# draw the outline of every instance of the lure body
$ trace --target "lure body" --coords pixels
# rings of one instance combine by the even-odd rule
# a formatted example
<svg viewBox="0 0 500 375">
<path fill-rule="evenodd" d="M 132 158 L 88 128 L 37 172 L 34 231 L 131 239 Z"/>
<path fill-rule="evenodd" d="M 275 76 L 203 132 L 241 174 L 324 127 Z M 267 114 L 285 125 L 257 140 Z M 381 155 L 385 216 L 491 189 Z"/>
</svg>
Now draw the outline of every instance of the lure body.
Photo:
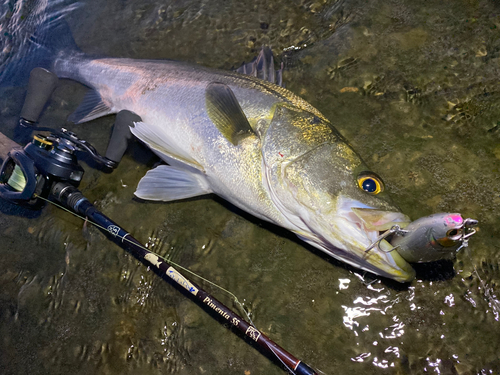
<svg viewBox="0 0 500 375">
<path fill-rule="evenodd" d="M 414 263 L 430 262 L 445 259 L 452 259 L 461 248 L 467 246 L 467 242 L 469 237 L 477 231 L 472 228 L 479 223 L 472 219 L 463 219 L 460 213 L 438 213 L 432 215 L 420 218 L 412 222 L 400 232 L 396 234 L 390 242 L 394 248 L 406 261 Z"/>
</svg>

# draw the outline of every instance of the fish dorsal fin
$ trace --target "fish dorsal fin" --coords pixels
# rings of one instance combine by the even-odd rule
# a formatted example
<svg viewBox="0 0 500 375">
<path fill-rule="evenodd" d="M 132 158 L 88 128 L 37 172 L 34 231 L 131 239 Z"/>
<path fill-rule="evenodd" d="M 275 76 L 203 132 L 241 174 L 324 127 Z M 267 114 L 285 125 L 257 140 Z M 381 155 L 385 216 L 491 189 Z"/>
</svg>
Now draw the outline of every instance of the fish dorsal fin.
<svg viewBox="0 0 500 375">
<path fill-rule="evenodd" d="M 271 48 L 263 46 L 258 56 L 254 58 L 251 62 L 247 63 L 243 63 L 236 71 L 240 73 L 256 77 L 275 84 L 279 86 L 284 87 L 282 80 L 283 64 L 282 62 L 279 69 L 275 71 L 274 64 L 274 57 Z"/>
<path fill-rule="evenodd" d="M 209 117 L 223 136 L 234 145 L 237 145 L 242 139 L 255 134 L 248 121 L 231 88 L 225 84 L 217 82 L 212 82 L 207 86 L 205 94 L 207 112 Z"/>
<path fill-rule="evenodd" d="M 97 91 L 93 90 L 89 90 L 85 96 L 82 102 L 76 110 L 69 116 L 68 120 L 76 124 L 83 123 L 115 112 L 110 108 L 110 103 L 106 103 L 101 97 Z"/>
</svg>

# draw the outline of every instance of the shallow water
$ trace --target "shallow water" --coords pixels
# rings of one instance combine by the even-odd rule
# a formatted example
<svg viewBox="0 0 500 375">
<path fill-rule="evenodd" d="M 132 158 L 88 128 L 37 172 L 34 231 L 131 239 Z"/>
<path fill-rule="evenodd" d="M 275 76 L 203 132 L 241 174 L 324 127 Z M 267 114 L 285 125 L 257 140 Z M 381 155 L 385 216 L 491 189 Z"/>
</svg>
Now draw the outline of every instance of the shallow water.
<svg viewBox="0 0 500 375">
<path fill-rule="evenodd" d="M 119 57 L 178 59 L 226 69 L 252 59 L 263 44 L 270 45 L 286 65 L 284 78 L 287 88 L 303 97 L 327 116 L 385 182 L 403 211 L 414 219 L 435 212 L 456 212 L 480 220 L 480 230 L 454 261 L 418 267 L 418 279 L 406 286 L 358 273 L 304 245 L 287 232 L 257 220 L 218 199 L 206 198 L 163 204 L 133 201 L 133 193 L 140 178 L 157 161 L 145 148 L 134 143 L 117 170 L 107 175 L 83 163 L 86 173 L 81 189 L 100 209 L 156 251 L 232 291 L 243 302 L 256 326 L 293 354 L 324 373 L 405 374 L 500 374 L 499 284 L 500 136 L 500 5 L 494 1 L 283 1 L 270 3 L 263 1 L 109 1 L 72 4 L 68 1 L 51 2 L 48 12 L 63 12 L 78 45 L 84 52 Z M 35 214 L 1 201 L 0 214 L 0 374 L 281 374 L 285 371 L 185 297 L 79 219 L 50 206 Z M 44 125 L 69 127 L 104 153 L 113 119 L 112 115 L 77 127 L 64 121 L 77 106 L 86 89 L 66 80 L 60 84 L 41 120 Z M 16 57 L 27 32 L 22 22 L 37 13 L 31 2 L 3 1 L 0 10 L 2 68 Z M 23 102 L 24 87 L 2 87 L 0 99 L 0 131 L 22 143 L 26 140 L 14 127 Z M 231 299 L 209 285 L 201 284 L 230 306 Z"/>
</svg>

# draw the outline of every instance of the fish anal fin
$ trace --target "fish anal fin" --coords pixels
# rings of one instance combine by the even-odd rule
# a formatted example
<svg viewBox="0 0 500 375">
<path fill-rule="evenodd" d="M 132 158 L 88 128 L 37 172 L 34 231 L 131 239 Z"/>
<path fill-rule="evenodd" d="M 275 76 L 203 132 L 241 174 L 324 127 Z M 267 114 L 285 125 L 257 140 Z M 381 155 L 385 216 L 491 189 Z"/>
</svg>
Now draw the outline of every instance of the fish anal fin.
<svg viewBox="0 0 500 375">
<path fill-rule="evenodd" d="M 217 82 L 212 82 L 207 86 L 205 94 L 207 112 L 211 120 L 223 136 L 234 145 L 237 145 L 242 139 L 255 134 L 248 121 L 231 88 L 225 84 Z"/>
<path fill-rule="evenodd" d="M 189 198 L 197 196 L 209 194 L 211 190 L 206 179 L 202 173 L 189 171 L 166 165 L 161 165 L 147 172 L 145 176 L 139 182 L 135 195 L 139 198 L 147 200 L 164 201 L 171 201 Z"/>
<path fill-rule="evenodd" d="M 97 91 L 91 89 L 88 91 L 79 107 L 68 117 L 68 120 L 76 124 L 82 123 L 107 115 L 114 113 L 114 112 L 110 107 L 110 103 L 105 102 L 102 98 Z"/>
</svg>

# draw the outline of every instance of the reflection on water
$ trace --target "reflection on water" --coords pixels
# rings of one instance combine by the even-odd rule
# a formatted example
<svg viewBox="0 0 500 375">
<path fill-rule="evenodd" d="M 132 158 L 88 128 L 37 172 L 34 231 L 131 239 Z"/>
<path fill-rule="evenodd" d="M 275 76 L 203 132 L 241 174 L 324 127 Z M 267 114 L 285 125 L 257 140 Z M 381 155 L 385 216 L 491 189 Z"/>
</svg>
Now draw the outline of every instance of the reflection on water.
<svg viewBox="0 0 500 375">
<path fill-rule="evenodd" d="M 362 296 L 354 297 L 351 307 L 342 305 L 345 312 L 343 319 L 344 326 L 351 330 L 356 338 L 362 338 L 363 343 L 373 339 L 371 344 L 374 348 L 370 351 L 361 353 L 350 359 L 354 362 L 371 362 L 374 366 L 382 368 L 395 367 L 395 361 L 399 362 L 400 356 L 400 352 L 397 341 L 387 339 L 399 339 L 404 335 L 405 329 L 405 324 L 394 314 L 393 309 L 394 305 L 400 302 L 400 296 L 396 295 L 392 298 L 391 291 L 384 287 L 380 286 L 379 282 L 367 286 L 367 291 L 370 290 L 373 294 Z M 376 319 L 380 322 L 385 321 L 387 326 L 383 327 L 379 324 L 373 326 L 370 322 Z M 356 345 L 360 345 L 359 340 Z M 411 294 L 411 286 L 409 290 Z"/>
<path fill-rule="evenodd" d="M 372 1 L 344 0 L 279 2 L 255 1 L 135 1 L 53 2 L 0 0 L 0 71 L 15 62 L 32 31 L 25 25 L 48 16 L 65 15 L 80 48 L 87 53 L 139 58 L 172 58 L 224 69 L 252 59 L 262 44 L 271 45 L 284 61 L 286 86 L 312 103 L 332 121 L 384 181 L 403 211 L 414 219 L 435 212 L 457 212 L 480 220 L 480 230 L 452 264 L 419 268 L 418 280 L 404 286 L 355 272 L 304 246 L 290 235 L 210 198 L 162 204 L 132 200 L 137 182 L 157 160 L 141 145 L 133 143 L 117 171 L 107 175 L 84 164 L 86 172 L 81 188 L 88 198 L 153 250 L 219 284 L 236 294 L 248 309 L 256 325 L 290 352 L 326 373 L 403 374 L 492 374 L 500 372 L 499 287 L 500 283 L 499 220 L 500 109 L 498 79 L 500 56 L 500 9 L 497 3 L 485 0 L 457 2 Z M 0 315 L 0 368 L 2 374 L 90 374 L 283 374 L 283 370 L 206 314 L 203 310 L 107 240 L 95 228 L 52 206 L 38 214 L 28 213 L 0 201 Z M 61 82 L 42 118 L 42 123 L 56 127 L 65 126 L 104 151 L 113 119 L 109 116 L 78 127 L 64 121 L 84 97 L 85 89 L 76 83 Z M 0 131 L 21 142 L 26 137 L 14 129 L 24 96 L 24 87 L 0 87 Z M 210 291 L 230 306 L 231 299 L 214 289 Z"/>
</svg>

